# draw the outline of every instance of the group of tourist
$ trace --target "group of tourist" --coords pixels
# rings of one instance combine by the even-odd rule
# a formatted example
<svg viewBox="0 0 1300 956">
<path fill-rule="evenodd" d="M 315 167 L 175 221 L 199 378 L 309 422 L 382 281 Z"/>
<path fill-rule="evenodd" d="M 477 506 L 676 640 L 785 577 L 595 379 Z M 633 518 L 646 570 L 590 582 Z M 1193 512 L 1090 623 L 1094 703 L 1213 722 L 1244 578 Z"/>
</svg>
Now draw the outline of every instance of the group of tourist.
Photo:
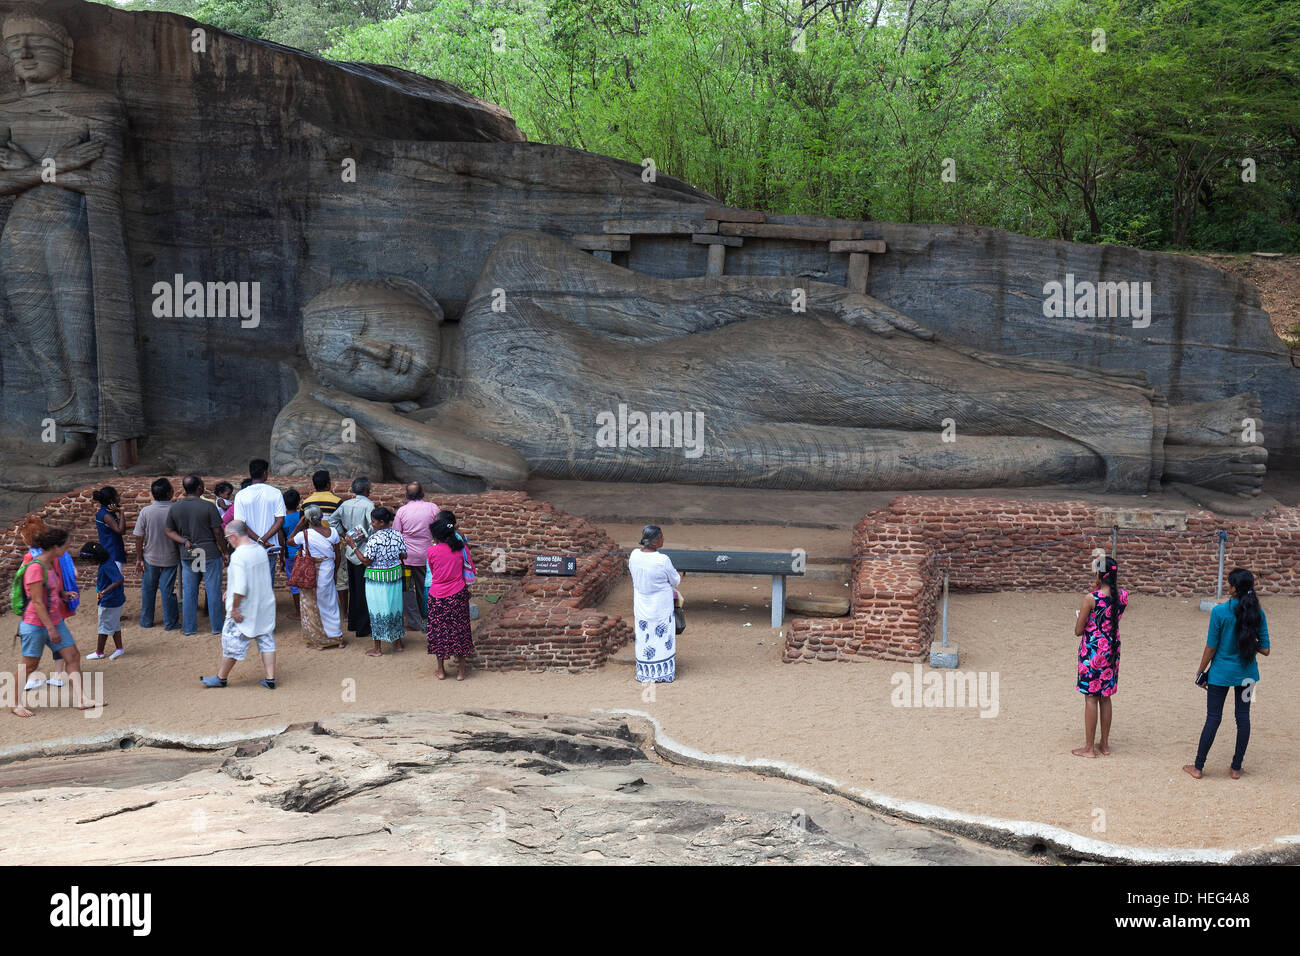
<svg viewBox="0 0 1300 956">
<path fill-rule="evenodd" d="M 157 605 L 161 601 L 163 630 L 196 636 L 204 597 L 210 632 L 221 637 L 221 660 L 216 674 L 200 678 L 205 687 L 224 687 L 235 664 L 256 644 L 267 674 L 260 684 L 275 690 L 276 582 L 280 571 L 290 592 L 307 647 L 324 650 L 345 647 L 344 630 L 373 642 L 365 656 L 382 657 L 385 645 L 402 652 L 406 630 L 424 630 L 428 653 L 437 657 L 436 678 L 446 679 L 445 660 L 457 657 L 459 681 L 466 678 L 466 662 L 473 654 L 468 586 L 477 574 L 468 543 L 458 530 L 456 516 L 427 500 L 418 481 L 405 486 L 406 502 L 394 512 L 371 501 L 369 478 L 356 477 L 346 498 L 333 494 L 328 470 L 312 475 L 313 492 L 304 498 L 297 489 L 280 490 L 268 483 L 269 464 L 256 458 L 238 491 L 228 482 L 218 482 L 210 499 L 200 475 L 185 476 L 179 501 L 171 481 L 162 477 L 151 483 L 151 502 L 141 509 L 128 533 L 119 493 L 110 485 L 95 491 L 97 541 L 85 544 L 79 555 L 97 565 L 98 643 L 91 660 L 105 659 L 108 640 L 114 641 L 110 661 L 124 655 L 121 621 L 125 599 L 126 534 L 134 540 L 135 568 L 140 577 L 140 628 L 154 628 Z M 23 527 L 26 552 L 13 599 L 21 603 L 22 670 L 19 677 L 27 691 L 40 685 L 33 675 L 47 646 L 57 662 L 47 682 L 60 687 L 66 674 L 80 686 L 80 657 L 65 619 L 75 612 L 79 596 L 66 530 L 48 527 L 35 515 Z M 25 718 L 33 715 L 20 701 L 12 712 Z M 103 706 L 77 695 L 78 707 Z"/>
<path fill-rule="evenodd" d="M 1259 678 L 1258 655 L 1269 656 L 1270 644 L 1267 623 L 1256 593 L 1253 573 L 1238 567 L 1227 576 L 1233 598 L 1213 608 L 1206 642 L 1194 680 L 1207 694 L 1206 716 L 1193 763 L 1181 768 L 1195 779 L 1202 778 L 1208 754 L 1219 728 L 1228 691 L 1233 690 L 1235 701 L 1236 743 L 1229 772 L 1232 779 L 1240 778 L 1251 730 L 1250 706 Z M 1092 758 L 1111 755 L 1109 738 L 1112 721 L 1112 700 L 1117 690 L 1121 646 L 1119 622 L 1129 603 L 1129 593 L 1118 585 L 1118 563 L 1111 557 L 1097 560 L 1093 585 L 1076 613 L 1075 636 L 1082 638 L 1078 649 L 1077 690 L 1084 695 L 1085 745 L 1070 751 L 1077 756 Z"/>
<path fill-rule="evenodd" d="M 307 647 L 323 650 L 345 647 L 344 630 L 373 642 L 365 656 L 382 657 L 386 644 L 401 653 L 406 629 L 424 629 L 428 653 L 437 656 L 436 678 L 445 679 L 444 661 L 458 658 L 458 680 L 465 680 L 467 659 L 473 655 L 468 588 L 477 571 L 454 515 L 426 499 L 418 481 L 405 486 L 406 501 L 396 512 L 372 502 L 369 478 L 354 478 L 347 499 L 333 494 L 329 471 L 317 471 L 306 499 L 295 488 L 281 491 L 268 483 L 269 463 L 257 458 L 239 490 L 222 481 L 210 501 L 200 475 L 186 475 L 179 502 L 170 481 L 162 477 L 151 484 L 152 502 L 140 510 L 131 532 L 141 584 L 140 628 L 152 628 L 160 591 L 164 629 L 197 634 L 201 584 L 212 634 L 221 634 L 222 657 L 217 674 L 200 678 L 206 687 L 225 687 L 232 668 L 256 642 L 267 673 L 262 685 L 275 689 L 276 574 L 283 571 Z M 1199 779 L 1218 729 L 1229 688 L 1234 692 L 1237 736 L 1230 774 L 1239 778 L 1250 733 L 1250 704 L 1259 675 L 1257 656 L 1271 652 L 1267 626 L 1249 570 L 1237 568 L 1227 578 L 1234 596 L 1213 610 L 1196 681 L 1207 692 L 1207 713 L 1194 762 L 1182 769 Z M 22 668 L 19 681 L 30 691 L 39 681 L 28 681 L 47 646 L 57 660 L 48 682 L 60 687 L 65 677 L 80 686 L 80 656 L 65 619 L 75 613 L 79 598 L 65 530 L 48 527 L 34 516 L 22 528 L 26 551 L 13 601 L 21 603 Z M 1075 635 L 1080 638 L 1076 687 L 1084 696 L 1085 744 L 1071 752 L 1084 758 L 1109 755 L 1113 697 L 1117 690 L 1121 643 L 1118 623 L 1129 604 L 1129 592 L 1119 587 L 1117 561 L 1108 556 L 1097 563 L 1092 587 L 1076 613 Z M 636 681 L 669 683 L 675 679 L 680 574 L 664 552 L 662 529 L 648 524 L 627 562 L 633 585 Z M 126 526 L 117 490 L 106 486 L 95 493 L 98 542 L 87 543 L 80 555 L 97 563 L 98 641 L 90 660 L 102 660 L 112 639 L 111 661 L 125 654 L 120 622 L 125 599 Z M 102 706 L 76 690 L 76 707 Z M 178 568 L 182 579 L 179 611 L 175 587 Z M 12 711 L 19 716 L 33 716 L 21 702 Z"/>
</svg>

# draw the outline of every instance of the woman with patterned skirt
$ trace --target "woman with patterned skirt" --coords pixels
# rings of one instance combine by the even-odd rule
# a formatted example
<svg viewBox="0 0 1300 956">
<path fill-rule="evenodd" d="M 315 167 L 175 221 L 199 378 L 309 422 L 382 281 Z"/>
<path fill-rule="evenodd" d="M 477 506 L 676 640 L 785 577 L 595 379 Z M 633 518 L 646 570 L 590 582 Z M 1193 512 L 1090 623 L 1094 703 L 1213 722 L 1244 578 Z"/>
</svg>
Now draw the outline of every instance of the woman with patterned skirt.
<svg viewBox="0 0 1300 956">
<path fill-rule="evenodd" d="M 430 527 L 433 543 L 427 551 L 430 584 L 429 589 L 427 636 L 429 654 L 437 656 L 438 664 L 435 676 L 440 680 L 445 679 L 444 660 L 453 656 L 458 659 L 458 681 L 464 681 L 467 660 L 474 654 L 470 627 L 469 592 L 466 582 L 466 567 L 467 549 L 456 531 L 456 520 L 443 511 Z"/>
<path fill-rule="evenodd" d="M 300 589 L 300 609 L 302 633 L 307 647 L 315 649 L 341 648 L 346 646 L 342 633 L 337 594 L 334 583 L 335 568 L 338 557 L 339 539 L 337 531 L 325 524 L 321 509 L 313 504 L 303 509 L 298 531 L 289 539 L 299 548 L 298 559 L 307 554 L 315 560 L 317 567 L 317 587 Z"/>
<path fill-rule="evenodd" d="M 1112 557 L 1097 560 L 1095 566 L 1096 574 L 1092 589 L 1083 601 L 1076 618 L 1075 635 L 1081 638 L 1078 652 L 1077 689 L 1085 698 L 1085 746 L 1070 751 L 1076 756 L 1093 757 L 1110 754 L 1109 737 L 1112 715 L 1112 698 L 1117 689 L 1120 648 L 1119 620 L 1128 604 L 1128 593 L 1117 586 L 1117 564 Z M 1094 746 L 1094 737 L 1100 718 L 1100 742 Z"/>
<path fill-rule="evenodd" d="M 675 677 L 676 638 L 674 612 L 674 588 L 680 584 L 681 577 L 668 557 L 659 551 L 663 544 L 663 533 L 657 525 L 647 525 L 643 530 L 639 548 L 630 553 L 628 564 L 634 587 L 634 601 L 636 676 L 638 682 L 673 682 Z"/>
<path fill-rule="evenodd" d="M 404 537 L 393 528 L 394 513 L 388 508 L 380 506 L 373 509 L 370 515 L 371 526 L 375 529 L 359 552 L 364 568 L 366 600 L 369 610 L 374 648 L 366 652 L 366 656 L 381 657 L 383 643 L 393 643 L 397 651 L 403 651 L 403 613 L 402 590 L 403 562 L 407 555 Z M 353 544 L 350 535 L 346 540 Z"/>
</svg>

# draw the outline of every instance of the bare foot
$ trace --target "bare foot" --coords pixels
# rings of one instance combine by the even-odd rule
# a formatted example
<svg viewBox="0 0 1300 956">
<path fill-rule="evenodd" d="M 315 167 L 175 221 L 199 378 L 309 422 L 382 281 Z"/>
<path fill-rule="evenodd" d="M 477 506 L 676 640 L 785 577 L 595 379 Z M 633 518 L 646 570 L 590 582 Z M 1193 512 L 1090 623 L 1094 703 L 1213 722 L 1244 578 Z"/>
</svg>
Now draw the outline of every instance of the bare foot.
<svg viewBox="0 0 1300 956">
<path fill-rule="evenodd" d="M 365 656 L 376 658 L 383 656 L 382 651 L 375 649 L 373 649 L 366 652 Z"/>
<path fill-rule="evenodd" d="M 1097 754 L 1094 750 L 1092 746 L 1087 746 L 1071 750 L 1072 754 L 1079 757 L 1096 758 Z"/>
<path fill-rule="evenodd" d="M 101 709 L 106 706 L 106 702 L 83 701 L 81 705 L 76 706 L 74 709 L 82 710 Z"/>
<path fill-rule="evenodd" d="M 400 639 L 395 642 L 395 647 L 396 651 L 401 652 L 406 649 Z"/>
<path fill-rule="evenodd" d="M 1234 769 L 1230 769 L 1230 778 L 1235 780 L 1236 779 L 1240 779 L 1243 771 Z"/>
<path fill-rule="evenodd" d="M 1108 743 L 1103 742 L 1099 744 L 1098 749 L 1101 755 L 1109 756 L 1111 752 L 1109 748 Z"/>
<path fill-rule="evenodd" d="M 87 457 L 92 452 L 91 437 L 87 433 L 73 432 L 67 433 L 64 440 L 57 449 L 45 458 L 42 463 L 48 467 L 60 467 Z"/>
<path fill-rule="evenodd" d="M 11 712 L 16 716 L 22 718 L 29 718 L 35 716 L 34 712 L 22 705 L 11 708 Z"/>
<path fill-rule="evenodd" d="M 112 458 L 111 443 L 98 439 L 97 438 L 94 450 L 91 454 L 89 465 L 92 467 L 112 467 Z"/>
<path fill-rule="evenodd" d="M 1191 776 L 1196 779 L 1201 779 L 1203 775 L 1201 771 L 1197 769 L 1194 765 L 1185 765 L 1181 768 Z"/>
<path fill-rule="evenodd" d="M 446 676 L 447 676 L 444 670 L 440 669 L 435 673 L 435 677 L 439 680 L 445 680 Z"/>
</svg>

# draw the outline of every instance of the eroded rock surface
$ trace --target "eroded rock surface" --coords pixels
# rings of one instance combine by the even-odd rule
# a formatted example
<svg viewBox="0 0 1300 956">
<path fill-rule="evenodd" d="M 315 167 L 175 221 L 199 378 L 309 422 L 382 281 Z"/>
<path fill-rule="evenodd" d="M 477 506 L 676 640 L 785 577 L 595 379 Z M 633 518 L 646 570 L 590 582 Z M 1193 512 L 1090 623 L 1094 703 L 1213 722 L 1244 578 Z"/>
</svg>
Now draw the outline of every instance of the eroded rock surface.
<svg viewBox="0 0 1300 956">
<path fill-rule="evenodd" d="M 150 754 L 102 755 L 98 785 L 74 785 L 96 777 L 86 765 L 74 776 L 34 772 L 30 763 L 0 768 L 0 863 L 87 864 L 368 864 L 657 863 L 700 864 L 1017 864 L 1023 858 L 918 826 L 884 818 L 842 801 L 784 781 L 668 766 L 648 756 L 637 733 L 619 718 L 526 715 L 510 712 L 454 713 L 418 712 L 343 716 L 292 729 L 267 741 L 212 754 L 212 766 L 176 779 Z M 125 773 L 111 765 L 134 759 L 158 765 L 158 783 L 140 784 L 141 773 Z"/>
</svg>

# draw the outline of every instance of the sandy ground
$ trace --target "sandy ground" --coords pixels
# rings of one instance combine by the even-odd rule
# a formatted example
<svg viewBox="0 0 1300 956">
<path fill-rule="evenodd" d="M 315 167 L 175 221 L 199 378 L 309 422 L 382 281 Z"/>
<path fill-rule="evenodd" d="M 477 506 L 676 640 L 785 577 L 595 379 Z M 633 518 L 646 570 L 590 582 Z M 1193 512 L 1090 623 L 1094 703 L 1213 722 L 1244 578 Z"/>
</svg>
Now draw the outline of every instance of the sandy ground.
<svg viewBox="0 0 1300 956">
<path fill-rule="evenodd" d="M 1191 683 L 1208 620 L 1193 601 L 1136 596 L 1124 621 L 1124 650 L 1110 757 L 1090 760 L 1068 754 L 1082 739 L 1082 699 L 1074 689 L 1073 594 L 954 595 L 950 635 L 961 648 L 961 671 L 984 673 L 988 693 L 997 675 L 996 716 L 992 699 L 982 707 L 903 707 L 893 704 L 914 675 L 912 666 L 881 662 L 784 666 L 780 632 L 768 628 L 768 580 L 695 574 L 684 581 L 690 625 L 681 642 L 677 682 L 647 692 L 633 680 L 630 648 L 600 671 L 587 674 L 472 673 L 467 683 L 433 680 L 433 662 L 417 639 L 405 653 L 376 660 L 362 656 L 370 642 L 354 642 L 341 651 L 307 651 L 296 627 L 281 618 L 278 690 L 260 688 L 261 668 L 255 656 L 238 666 L 227 689 L 202 690 L 196 678 L 216 672 L 218 640 L 127 625 L 125 658 L 90 665 L 103 676 L 108 706 L 96 720 L 69 710 L 46 709 L 28 721 L 0 713 L 3 744 L 59 739 L 133 725 L 177 732 L 239 731 L 355 710 L 502 708 L 544 713 L 583 713 L 594 707 L 646 710 L 677 740 L 704 750 L 787 760 L 856 786 L 979 814 L 1044 822 L 1111 842 L 1143 846 L 1247 848 L 1300 830 L 1300 702 L 1291 690 L 1300 678 L 1300 661 L 1286 652 L 1286 636 L 1300 619 L 1300 598 L 1268 598 L 1265 603 L 1278 651 L 1264 661 L 1245 776 L 1237 782 L 1226 777 L 1234 731 L 1227 716 L 1203 779 L 1195 782 L 1178 768 L 1191 760 L 1203 717 L 1204 694 Z M 845 530 L 700 525 L 669 528 L 668 546 L 779 550 L 803 546 L 812 557 L 847 555 L 850 533 Z M 844 582 L 830 577 L 793 584 L 791 593 L 845 594 Z M 93 646 L 94 615 L 82 614 L 72 622 L 83 653 Z M 624 580 L 604 605 L 611 612 L 630 610 L 630 583 Z M 635 540 L 639 526 L 607 525 L 621 545 Z M 0 650 L 0 669 L 17 670 L 17 648 Z M 138 616 L 139 593 L 132 593 L 125 621 Z"/>
</svg>

